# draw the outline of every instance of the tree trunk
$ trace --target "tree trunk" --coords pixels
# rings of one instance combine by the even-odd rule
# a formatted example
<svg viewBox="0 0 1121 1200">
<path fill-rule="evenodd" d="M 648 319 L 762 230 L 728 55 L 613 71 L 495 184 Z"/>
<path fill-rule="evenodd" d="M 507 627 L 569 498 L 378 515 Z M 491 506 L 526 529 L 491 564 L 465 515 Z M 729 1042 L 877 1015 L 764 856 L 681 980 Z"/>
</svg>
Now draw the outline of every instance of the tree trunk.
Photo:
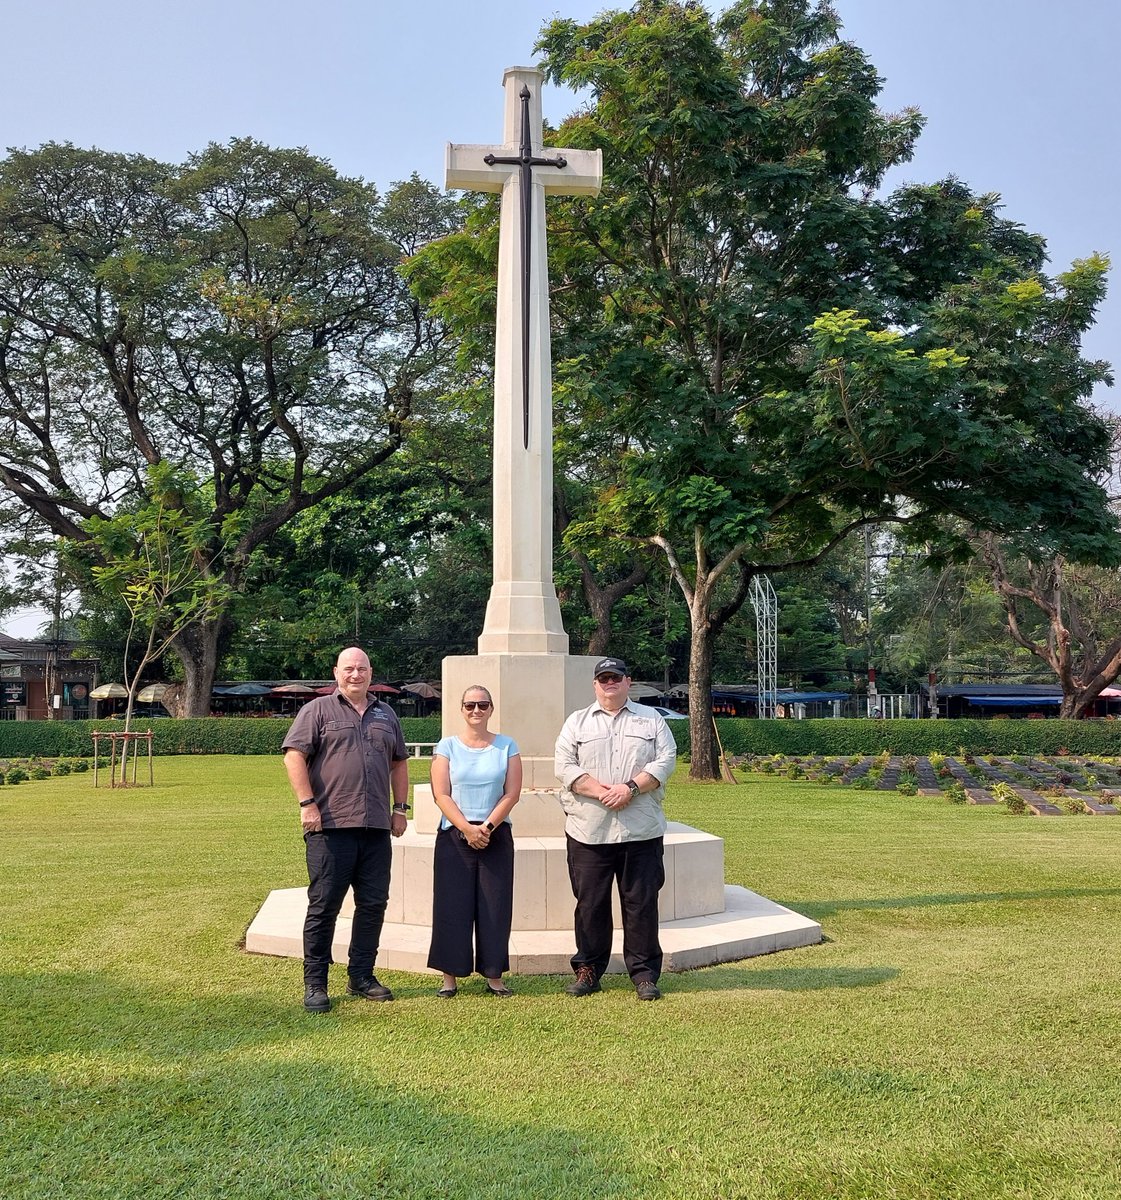
<svg viewBox="0 0 1121 1200">
<path fill-rule="evenodd" d="M 174 638 L 171 645 L 183 667 L 184 681 L 178 715 L 185 717 L 205 717 L 210 715 L 212 691 L 216 674 L 219 646 L 225 623 L 224 617 L 207 622 L 190 625 Z"/>
<path fill-rule="evenodd" d="M 580 566 L 584 593 L 589 610 L 595 621 L 595 627 L 588 641 L 585 653 L 590 656 L 601 656 L 610 652 L 612 633 L 612 613 L 616 604 L 642 584 L 648 576 L 648 567 L 643 562 L 636 565 L 626 578 L 604 587 L 599 587 L 586 556 L 580 555 L 576 558 Z"/>
<path fill-rule="evenodd" d="M 670 542 L 660 534 L 648 540 L 664 552 L 674 577 L 689 607 L 691 632 L 689 675 L 691 764 L 690 779 L 712 781 L 720 779 L 718 749 L 711 710 L 712 672 L 715 641 L 728 621 L 746 601 L 754 569 L 742 561 L 743 545 L 735 546 L 715 566 L 710 568 L 701 527 L 694 529 L 694 581 L 690 583 Z M 730 599 L 713 612 L 714 590 L 726 573 L 735 567 L 739 573 L 739 581 Z"/>
<path fill-rule="evenodd" d="M 693 780 L 713 781 L 720 778 L 718 752 L 711 709 L 712 670 L 714 646 L 714 637 L 709 618 L 707 591 L 698 588 L 691 606 L 691 640 L 689 670 L 690 723 L 690 747 L 691 757 L 689 777 Z"/>
</svg>

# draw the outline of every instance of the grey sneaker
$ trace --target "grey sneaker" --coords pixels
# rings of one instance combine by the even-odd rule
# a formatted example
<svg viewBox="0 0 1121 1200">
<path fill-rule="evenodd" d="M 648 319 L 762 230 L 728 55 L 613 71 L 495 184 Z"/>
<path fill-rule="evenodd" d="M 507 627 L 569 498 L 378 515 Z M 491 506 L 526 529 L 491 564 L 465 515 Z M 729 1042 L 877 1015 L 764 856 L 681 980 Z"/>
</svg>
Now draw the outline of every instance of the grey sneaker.
<svg viewBox="0 0 1121 1200">
<path fill-rule="evenodd" d="M 392 1001 L 394 997 L 390 989 L 379 982 L 375 976 L 372 975 L 365 979 L 356 979 L 348 976 L 347 995 L 356 996 L 372 1001 Z"/>
<path fill-rule="evenodd" d="M 326 988 L 318 984 L 305 986 L 304 1007 L 308 1012 L 323 1013 L 330 1011 L 331 1004 Z"/>
<path fill-rule="evenodd" d="M 644 1001 L 652 1001 L 660 999 L 662 994 L 656 984 L 653 980 L 646 979 L 637 981 L 636 980 L 635 987 L 638 999 Z"/>
<path fill-rule="evenodd" d="M 575 980 L 564 989 L 566 993 L 573 996 L 582 997 L 602 990 L 593 968 L 586 966 L 577 967 Z"/>
</svg>

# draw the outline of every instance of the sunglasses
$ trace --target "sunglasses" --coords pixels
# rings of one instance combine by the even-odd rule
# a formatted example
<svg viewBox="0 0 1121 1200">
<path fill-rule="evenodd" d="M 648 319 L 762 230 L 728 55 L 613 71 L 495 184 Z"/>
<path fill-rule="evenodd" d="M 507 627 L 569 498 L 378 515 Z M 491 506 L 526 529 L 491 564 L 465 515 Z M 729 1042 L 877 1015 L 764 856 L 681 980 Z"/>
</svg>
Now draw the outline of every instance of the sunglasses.
<svg viewBox="0 0 1121 1200">
<path fill-rule="evenodd" d="M 473 711 L 477 709 L 484 711 L 491 708 L 491 701 L 464 701 L 462 704 L 463 709 L 467 711 Z"/>
<path fill-rule="evenodd" d="M 618 683 L 623 681 L 623 676 L 616 674 L 602 674 L 596 678 L 596 682 L 601 683 Z"/>
</svg>

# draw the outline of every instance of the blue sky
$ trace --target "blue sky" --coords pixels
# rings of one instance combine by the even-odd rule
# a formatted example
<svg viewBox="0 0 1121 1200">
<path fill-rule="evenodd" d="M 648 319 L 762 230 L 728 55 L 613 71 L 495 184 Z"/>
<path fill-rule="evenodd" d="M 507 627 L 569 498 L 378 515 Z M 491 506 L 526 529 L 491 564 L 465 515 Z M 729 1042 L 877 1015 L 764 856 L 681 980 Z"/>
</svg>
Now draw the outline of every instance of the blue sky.
<svg viewBox="0 0 1121 1200">
<path fill-rule="evenodd" d="M 5 102 L 0 108 L 0 140 L 4 146 L 34 147 L 50 139 L 179 161 L 208 143 L 246 134 L 275 145 L 304 145 L 342 170 L 385 185 L 414 172 L 440 183 L 445 141 L 492 142 L 501 135 L 501 78 L 504 67 L 533 62 L 532 47 L 541 24 L 555 16 L 585 20 L 610 5 L 584 0 L 411 0 L 322 0 L 313 5 L 292 0 L 99 0 L 38 0 L 5 6 Z M 864 49 L 886 82 L 880 102 L 889 111 L 915 104 L 928 118 L 915 158 L 887 182 L 932 181 L 954 173 L 978 190 L 1002 193 L 1006 216 L 1047 237 L 1055 272 L 1096 250 L 1121 263 L 1121 125 L 1115 93 L 1116 49 L 1121 42 L 1121 4 L 1106 0 L 834 0 L 848 36 Z M 1114 268 L 1111 295 L 1085 345 L 1088 354 L 1121 364 L 1121 288 Z M 575 105 L 572 95 L 553 89 L 544 98 L 545 114 L 556 123 Z M 1121 408 L 1120 388 L 1096 396 L 1102 404 Z M 29 624 L 8 620 L 4 630 L 26 634 Z"/>
</svg>

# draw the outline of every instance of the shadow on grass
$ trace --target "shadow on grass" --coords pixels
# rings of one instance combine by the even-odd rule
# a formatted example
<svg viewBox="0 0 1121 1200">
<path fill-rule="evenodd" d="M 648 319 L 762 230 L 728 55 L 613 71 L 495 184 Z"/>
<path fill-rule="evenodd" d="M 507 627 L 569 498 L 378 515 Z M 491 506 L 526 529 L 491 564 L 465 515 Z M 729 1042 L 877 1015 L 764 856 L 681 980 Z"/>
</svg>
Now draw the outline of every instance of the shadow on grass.
<svg viewBox="0 0 1121 1200">
<path fill-rule="evenodd" d="M 835 968 L 812 968 L 782 967 L 773 969 L 761 964 L 773 960 L 771 955 L 759 958 L 760 968 L 750 968 L 738 965 L 724 965 L 663 976 L 665 990 L 698 992 L 721 990 L 759 990 L 802 991 L 874 987 L 895 979 L 901 972 L 895 967 Z"/>
<path fill-rule="evenodd" d="M 842 911 L 865 910 L 889 910 L 962 905 L 1063 900 L 1121 896 L 1121 888 L 1079 888 L 1075 887 L 986 893 L 966 893 L 920 894 L 911 896 L 829 901 L 799 900 L 788 905 L 800 913 L 817 921 Z"/>
<path fill-rule="evenodd" d="M 621 1200 L 640 1194 L 640 1186 L 625 1166 L 632 1154 L 621 1134 L 565 1130 L 563 1116 L 535 1123 L 487 1111 L 479 1087 L 488 1072 L 500 1087 L 502 1066 L 468 1053 L 463 1064 L 433 1062 L 433 1077 L 397 1082 L 391 1037 L 360 1037 L 365 1021 L 352 1026 L 243 996 L 195 999 L 186 990 L 162 997 L 92 974 L 2 977 L 3 1054 L 0 1058 L 0 1129 L 4 1144 L 4 1200 L 73 1195 L 89 1200 L 126 1196 L 237 1200 L 345 1197 L 473 1198 L 479 1196 L 534 1198 L 567 1195 Z M 466 1092 L 456 1086 L 462 1070 L 474 1086 Z"/>
</svg>

